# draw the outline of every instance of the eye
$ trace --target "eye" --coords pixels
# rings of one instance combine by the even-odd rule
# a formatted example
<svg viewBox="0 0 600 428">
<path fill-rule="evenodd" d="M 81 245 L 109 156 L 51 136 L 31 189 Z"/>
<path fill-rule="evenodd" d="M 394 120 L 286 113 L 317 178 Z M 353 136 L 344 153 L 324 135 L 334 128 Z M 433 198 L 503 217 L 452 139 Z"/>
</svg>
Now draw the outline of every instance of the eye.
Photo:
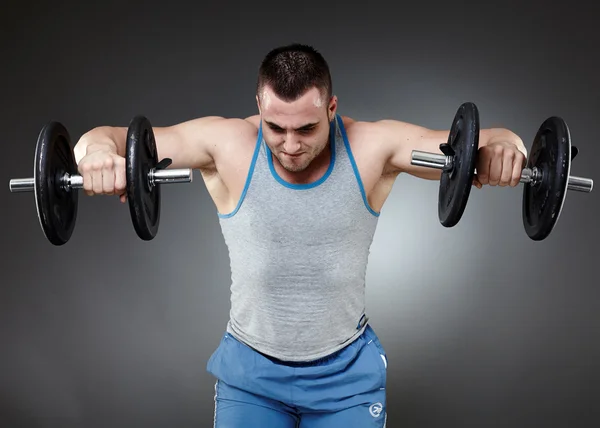
<svg viewBox="0 0 600 428">
<path fill-rule="evenodd" d="M 283 129 L 279 127 L 275 126 L 272 126 L 271 124 L 270 128 L 273 132 L 278 133 L 284 132 L 283 131 Z"/>
</svg>

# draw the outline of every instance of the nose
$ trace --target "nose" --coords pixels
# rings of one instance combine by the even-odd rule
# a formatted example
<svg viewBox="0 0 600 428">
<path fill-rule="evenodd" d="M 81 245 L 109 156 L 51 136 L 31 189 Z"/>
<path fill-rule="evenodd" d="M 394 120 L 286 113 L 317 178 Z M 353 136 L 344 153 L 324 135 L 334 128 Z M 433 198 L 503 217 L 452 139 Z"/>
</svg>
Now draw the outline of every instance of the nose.
<svg viewBox="0 0 600 428">
<path fill-rule="evenodd" d="M 292 155 L 297 153 L 300 152 L 301 146 L 299 140 L 292 136 L 288 136 L 284 142 L 283 147 L 284 152 L 285 152 Z"/>
</svg>

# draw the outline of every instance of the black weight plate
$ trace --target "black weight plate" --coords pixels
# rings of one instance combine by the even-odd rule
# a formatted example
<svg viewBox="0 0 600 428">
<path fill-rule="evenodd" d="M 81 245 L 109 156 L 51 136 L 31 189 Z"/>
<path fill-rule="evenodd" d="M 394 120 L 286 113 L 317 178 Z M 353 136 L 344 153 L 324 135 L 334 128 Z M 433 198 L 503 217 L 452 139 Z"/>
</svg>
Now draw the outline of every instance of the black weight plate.
<svg viewBox="0 0 600 428">
<path fill-rule="evenodd" d="M 477 156 L 480 126 L 478 109 L 474 103 L 468 102 L 461 105 L 455 115 L 450 131 L 447 143 L 454 153 L 454 161 L 452 169 L 441 173 L 440 181 L 438 207 L 438 214 L 441 224 L 446 227 L 453 227 L 458 223 L 464 212 L 473 182 Z"/>
<path fill-rule="evenodd" d="M 60 123 L 52 121 L 44 126 L 38 136 L 34 160 L 34 191 L 37 213 L 42 230 L 47 239 L 54 245 L 58 246 L 63 245 L 69 240 L 73 232 L 76 222 L 78 206 L 78 193 L 77 189 L 65 190 L 62 186 L 62 179 L 65 173 L 78 174 L 77 167 L 71 145 L 70 136 L 66 128 Z"/>
<path fill-rule="evenodd" d="M 534 186 L 530 184 L 524 184 L 522 210 L 524 227 L 528 236 L 535 241 L 541 241 L 549 235 L 557 223 L 566 197 L 571 160 L 571 142 L 569 129 L 565 121 L 558 117 L 550 117 L 544 121 L 536 133 L 529 155 L 527 163 L 528 168 L 538 168 L 542 174 L 541 182 Z"/>
<path fill-rule="evenodd" d="M 136 116 L 131 121 L 128 130 L 127 137 L 126 160 L 127 196 L 128 197 L 130 212 L 135 231 L 140 238 L 147 241 L 152 239 L 157 235 L 160 219 L 160 186 L 150 186 L 148 175 L 151 170 L 155 168 L 158 163 L 158 157 L 154 134 L 150 122 L 144 116 Z"/>
</svg>

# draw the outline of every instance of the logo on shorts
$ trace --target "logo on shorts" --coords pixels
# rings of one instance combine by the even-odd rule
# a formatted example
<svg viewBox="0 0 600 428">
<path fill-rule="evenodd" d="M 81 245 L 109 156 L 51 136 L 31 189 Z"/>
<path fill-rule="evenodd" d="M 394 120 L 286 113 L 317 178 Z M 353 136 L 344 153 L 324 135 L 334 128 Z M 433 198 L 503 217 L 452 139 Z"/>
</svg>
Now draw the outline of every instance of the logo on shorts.
<svg viewBox="0 0 600 428">
<path fill-rule="evenodd" d="M 369 411 L 371 415 L 375 418 L 379 417 L 381 414 L 383 410 L 383 407 L 381 403 L 374 403 L 369 407 Z"/>
</svg>

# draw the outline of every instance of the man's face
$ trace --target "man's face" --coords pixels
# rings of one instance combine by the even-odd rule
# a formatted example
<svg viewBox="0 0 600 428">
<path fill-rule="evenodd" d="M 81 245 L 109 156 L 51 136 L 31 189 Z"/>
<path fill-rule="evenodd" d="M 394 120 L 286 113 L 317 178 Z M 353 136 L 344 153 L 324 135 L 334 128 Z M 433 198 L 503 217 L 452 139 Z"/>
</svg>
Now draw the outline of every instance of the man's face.
<svg viewBox="0 0 600 428">
<path fill-rule="evenodd" d="M 259 109 L 263 123 L 263 136 L 267 145 L 283 167 L 289 172 L 299 172 L 305 170 L 309 165 L 328 145 L 330 126 L 330 121 L 334 118 L 336 106 L 336 99 L 325 100 L 317 88 L 312 88 L 296 101 L 288 102 L 281 100 L 267 85 L 257 97 Z"/>
</svg>

